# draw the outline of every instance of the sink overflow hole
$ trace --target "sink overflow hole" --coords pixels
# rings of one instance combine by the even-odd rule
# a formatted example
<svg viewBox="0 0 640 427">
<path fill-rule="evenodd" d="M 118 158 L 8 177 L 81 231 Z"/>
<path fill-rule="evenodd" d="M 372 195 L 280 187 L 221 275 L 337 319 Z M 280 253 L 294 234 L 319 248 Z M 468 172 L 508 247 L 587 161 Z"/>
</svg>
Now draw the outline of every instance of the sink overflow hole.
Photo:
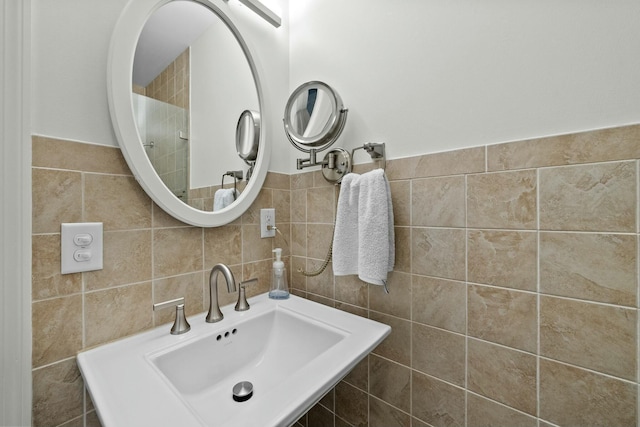
<svg viewBox="0 0 640 427">
<path fill-rule="evenodd" d="M 235 328 L 230 332 L 228 331 L 224 333 L 224 337 L 224 338 L 228 338 L 231 334 L 235 335 L 238 332 L 236 328 Z M 219 341 L 223 338 L 223 336 L 222 334 L 218 334 L 220 335 L 217 335 L 216 340 Z"/>
</svg>

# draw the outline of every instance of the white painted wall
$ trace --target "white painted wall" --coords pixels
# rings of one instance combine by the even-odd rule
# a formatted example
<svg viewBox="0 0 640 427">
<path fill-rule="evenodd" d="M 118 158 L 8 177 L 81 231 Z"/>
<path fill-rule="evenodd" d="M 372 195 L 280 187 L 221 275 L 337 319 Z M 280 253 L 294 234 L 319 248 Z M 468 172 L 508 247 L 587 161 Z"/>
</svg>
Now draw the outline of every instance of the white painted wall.
<svg viewBox="0 0 640 427">
<path fill-rule="evenodd" d="M 32 56 L 33 60 L 32 91 L 32 133 L 66 139 L 114 146 L 118 145 L 111 126 L 106 93 L 106 75 L 108 48 L 114 25 L 128 0 L 112 0 L 99 2 L 78 0 L 33 0 L 32 23 Z M 281 115 L 288 95 L 288 0 L 271 0 L 269 5 L 282 13 L 285 25 L 276 29 L 258 17 L 240 3 L 214 0 L 230 16 L 245 36 L 258 65 L 268 104 L 264 119 L 267 123 L 274 152 L 282 152 L 287 143 L 282 130 Z M 274 156 L 271 170 L 288 171 L 289 161 L 283 156 Z"/>
<path fill-rule="evenodd" d="M 283 14 L 283 26 L 276 30 L 236 2 L 224 3 L 243 31 L 259 62 L 264 88 L 270 103 L 265 115 L 274 149 L 270 170 L 295 173 L 295 158 L 303 155 L 290 146 L 283 134 L 281 121 L 288 94 L 305 80 L 320 79 L 336 87 L 350 111 L 346 129 L 338 144 L 349 149 L 368 141 L 387 141 L 388 156 L 394 158 L 499 142 L 636 123 L 640 121 L 640 2 L 636 0 L 527 1 L 497 0 L 470 1 L 403 0 L 399 3 L 380 0 L 270 0 L 268 4 Z M 33 133 L 116 146 L 108 113 L 105 89 L 107 49 L 113 26 L 126 1 L 90 2 L 75 0 L 33 0 Z M 362 151 L 356 161 L 368 161 Z"/>
<path fill-rule="evenodd" d="M 236 128 L 238 120 L 243 111 L 248 110 L 260 111 L 259 102 L 250 67 L 234 35 L 222 21 L 218 21 L 191 45 L 190 52 L 190 138 L 190 189 L 220 185 L 222 174 L 228 171 L 237 170 L 245 171 L 249 168 L 238 155 L 236 149 Z M 233 183 L 233 178 L 227 178 L 226 183 Z"/>
<path fill-rule="evenodd" d="M 91 2 L 72 0 L 49 1 L 45 0 L 33 0 L 32 5 L 32 100 L 32 133 L 67 139 L 110 145 L 118 145 L 112 129 L 108 110 L 106 88 L 107 55 L 110 38 L 116 21 L 127 0 L 111 0 L 107 2 Z"/>
<path fill-rule="evenodd" d="M 343 135 L 336 145 L 351 148 L 366 142 L 386 141 L 389 158 L 397 158 L 464 147 L 601 128 L 640 122 L 640 4 L 639 0 L 523 1 L 501 0 L 403 0 L 395 3 L 385 0 L 308 0 L 290 2 L 291 36 L 290 92 L 306 80 L 323 80 L 337 89 L 350 113 Z M 356 157 L 356 163 L 370 161 L 361 150 Z M 291 163 L 303 153 L 292 151 Z"/>
</svg>

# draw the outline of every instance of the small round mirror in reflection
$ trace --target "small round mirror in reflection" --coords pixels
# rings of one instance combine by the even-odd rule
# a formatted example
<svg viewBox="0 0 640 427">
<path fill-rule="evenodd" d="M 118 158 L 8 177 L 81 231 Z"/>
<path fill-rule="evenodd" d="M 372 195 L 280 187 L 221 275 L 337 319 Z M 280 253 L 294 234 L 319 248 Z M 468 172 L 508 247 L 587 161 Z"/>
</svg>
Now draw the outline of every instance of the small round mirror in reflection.
<svg viewBox="0 0 640 427">
<path fill-rule="evenodd" d="M 241 114 L 236 127 L 236 150 L 241 159 L 245 160 L 247 162 L 255 161 L 257 157 L 258 152 L 260 129 L 260 115 L 257 111 L 245 110 Z"/>
</svg>

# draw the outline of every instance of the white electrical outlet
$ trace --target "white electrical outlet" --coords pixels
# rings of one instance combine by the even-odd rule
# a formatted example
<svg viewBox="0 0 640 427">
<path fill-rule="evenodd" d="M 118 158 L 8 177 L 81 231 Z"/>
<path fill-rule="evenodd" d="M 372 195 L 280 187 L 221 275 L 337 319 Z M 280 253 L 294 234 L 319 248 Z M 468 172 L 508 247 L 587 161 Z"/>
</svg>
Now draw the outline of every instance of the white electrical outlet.
<svg viewBox="0 0 640 427">
<path fill-rule="evenodd" d="M 61 273 L 66 274 L 86 271 L 103 270 L 103 223 L 63 223 L 61 226 Z"/>
<path fill-rule="evenodd" d="M 260 210 L 260 226 L 261 238 L 275 237 L 276 233 L 275 226 L 275 208 L 266 208 Z"/>
</svg>

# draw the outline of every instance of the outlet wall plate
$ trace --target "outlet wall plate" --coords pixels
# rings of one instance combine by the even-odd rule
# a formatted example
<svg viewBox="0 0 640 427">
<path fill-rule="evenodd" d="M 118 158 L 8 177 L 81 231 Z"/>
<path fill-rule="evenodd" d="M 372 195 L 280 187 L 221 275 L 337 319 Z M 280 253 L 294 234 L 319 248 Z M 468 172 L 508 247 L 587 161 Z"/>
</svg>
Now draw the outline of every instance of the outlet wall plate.
<svg viewBox="0 0 640 427">
<path fill-rule="evenodd" d="M 103 223 L 99 222 L 92 223 L 65 223 L 61 224 L 61 273 L 66 274 L 103 269 Z"/>
<path fill-rule="evenodd" d="M 260 210 L 260 224 L 261 238 L 266 238 L 275 237 L 276 233 L 275 228 L 268 228 L 271 227 L 275 227 L 275 208 L 265 208 Z"/>
</svg>

